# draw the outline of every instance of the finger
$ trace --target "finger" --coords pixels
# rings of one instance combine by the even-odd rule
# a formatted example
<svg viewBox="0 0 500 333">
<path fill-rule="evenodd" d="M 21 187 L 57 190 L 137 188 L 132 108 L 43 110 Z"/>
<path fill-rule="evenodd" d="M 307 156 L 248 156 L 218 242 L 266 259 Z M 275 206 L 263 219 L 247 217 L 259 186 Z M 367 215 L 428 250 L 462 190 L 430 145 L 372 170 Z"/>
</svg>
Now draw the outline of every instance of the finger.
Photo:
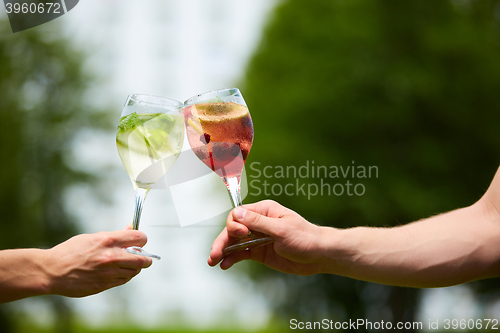
<svg viewBox="0 0 500 333">
<path fill-rule="evenodd" d="M 135 254 L 132 254 L 125 251 L 122 252 L 125 252 L 126 257 L 119 262 L 119 266 L 123 268 L 132 269 L 142 269 L 150 267 L 152 264 L 152 258 Z"/>
<path fill-rule="evenodd" d="M 112 249 L 113 252 L 107 255 L 104 260 L 104 264 L 125 269 L 131 269 L 136 270 L 150 267 L 152 264 L 152 258 L 145 256 L 134 254 L 128 252 L 123 248 L 116 247 Z"/>
<path fill-rule="evenodd" d="M 99 271 L 94 273 L 94 277 L 95 281 L 99 281 L 99 283 L 109 283 L 118 280 L 125 279 L 129 279 L 129 280 L 135 276 L 140 273 L 141 269 L 135 269 L 112 266 L 104 269 L 100 269 Z"/>
<path fill-rule="evenodd" d="M 226 225 L 227 231 L 230 237 L 234 237 L 237 238 L 247 236 L 249 233 L 249 229 L 243 224 L 234 221 L 233 212 L 232 210 L 228 215 Z"/>
<path fill-rule="evenodd" d="M 210 256 L 208 260 L 208 264 L 211 266 L 215 266 L 222 259 L 223 255 L 222 251 L 229 243 L 229 236 L 225 227 L 223 230 L 217 237 L 214 241 L 212 245 L 212 250 L 211 248 Z"/>
<path fill-rule="evenodd" d="M 130 281 L 133 277 L 127 278 L 123 277 L 125 278 L 118 278 L 113 281 L 113 286 L 111 287 L 115 287 L 118 286 L 123 285 Z M 110 288 L 107 288 L 104 290 L 108 289 Z"/>
<path fill-rule="evenodd" d="M 209 257 L 207 261 L 207 264 L 212 267 L 215 267 L 213 266 L 217 265 L 218 261 L 216 261 L 211 257 Z"/>
<path fill-rule="evenodd" d="M 231 216 L 227 223 L 227 229 L 229 236 L 237 238 L 242 237 L 244 237 L 248 235 L 250 230 L 247 226 L 239 222 L 235 222 Z"/>
<path fill-rule="evenodd" d="M 121 278 L 125 278 L 130 280 L 131 279 L 137 275 L 141 272 L 141 269 L 130 269 L 122 268 L 120 272 L 121 272 Z"/>
<path fill-rule="evenodd" d="M 134 254 L 130 254 L 130 253 L 124 251 L 126 254 L 126 259 L 122 259 L 119 264 L 120 268 L 131 269 L 141 269 L 150 267 L 152 264 L 152 258 Z"/>
<path fill-rule="evenodd" d="M 243 205 L 242 207 L 248 210 L 250 210 L 265 216 L 269 216 L 270 212 L 275 211 L 274 206 L 276 205 L 280 206 L 277 202 L 270 200 L 264 200 L 259 202 L 248 204 Z"/>
<path fill-rule="evenodd" d="M 272 200 L 265 200 L 250 204 L 246 204 L 241 207 L 255 212 L 262 215 L 273 218 L 277 218 L 281 217 L 285 214 L 292 212 L 291 210 L 283 206 L 277 202 Z"/>
<path fill-rule="evenodd" d="M 108 232 L 107 235 L 110 239 L 109 238 L 110 245 L 114 246 L 123 247 L 137 246 L 142 247 L 147 243 L 147 238 L 146 234 L 141 231 L 135 230 L 120 230 L 118 231 Z"/>
<path fill-rule="evenodd" d="M 128 224 L 127 224 L 125 228 L 122 230 L 133 230 L 133 225 L 134 224 L 130 223 Z"/>
<path fill-rule="evenodd" d="M 142 267 L 143 269 L 146 268 L 150 267 L 152 265 L 153 259 L 149 257 L 144 257 Z"/>
<path fill-rule="evenodd" d="M 275 236 L 278 231 L 283 227 L 283 223 L 277 218 L 271 218 L 260 214 L 250 210 L 247 210 L 242 207 L 236 207 L 232 212 L 232 216 L 234 221 L 239 222 L 243 224 L 251 230 L 264 233 L 271 236 Z M 231 229 L 233 229 L 235 225 L 230 224 Z"/>
<path fill-rule="evenodd" d="M 220 265 L 221 269 L 226 270 L 233 266 L 236 263 L 241 261 L 250 259 L 251 254 L 250 251 L 246 250 L 244 251 L 237 252 L 229 255 L 224 258 Z"/>
<path fill-rule="evenodd" d="M 136 275 L 140 273 L 141 269 L 137 269 L 121 268 L 122 267 L 116 268 L 110 269 L 107 273 L 107 277 L 111 280 L 109 281 L 114 281 L 118 280 L 127 279 L 129 280 L 136 276 Z"/>
</svg>

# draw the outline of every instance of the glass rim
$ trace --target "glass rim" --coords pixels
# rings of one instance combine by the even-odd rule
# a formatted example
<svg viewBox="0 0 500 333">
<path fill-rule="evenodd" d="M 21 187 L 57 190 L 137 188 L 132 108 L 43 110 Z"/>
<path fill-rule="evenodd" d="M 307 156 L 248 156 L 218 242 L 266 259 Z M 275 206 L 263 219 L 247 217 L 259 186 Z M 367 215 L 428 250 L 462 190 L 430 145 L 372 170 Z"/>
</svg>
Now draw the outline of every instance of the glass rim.
<svg viewBox="0 0 500 333">
<path fill-rule="evenodd" d="M 183 103 L 177 100 L 156 95 L 144 94 L 129 94 L 126 101 L 125 106 L 129 105 L 129 101 L 133 100 L 134 101 L 140 103 L 146 104 L 152 106 L 161 107 L 165 108 L 166 107 L 175 107 L 182 108 Z"/>
<path fill-rule="evenodd" d="M 184 107 L 203 102 L 206 100 L 211 99 L 215 97 L 234 97 L 239 99 L 238 104 L 242 104 L 242 105 L 246 106 L 246 104 L 241 93 L 239 89 L 234 87 L 232 88 L 226 88 L 209 91 L 193 96 L 187 99 L 184 103 Z M 208 96 L 212 96 L 211 98 Z"/>
</svg>

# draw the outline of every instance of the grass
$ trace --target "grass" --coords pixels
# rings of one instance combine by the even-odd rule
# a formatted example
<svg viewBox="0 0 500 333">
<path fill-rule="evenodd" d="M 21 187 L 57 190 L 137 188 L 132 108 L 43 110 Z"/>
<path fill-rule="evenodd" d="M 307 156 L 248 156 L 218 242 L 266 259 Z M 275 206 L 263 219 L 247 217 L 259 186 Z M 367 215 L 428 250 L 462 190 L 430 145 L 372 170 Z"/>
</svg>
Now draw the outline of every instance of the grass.
<svg viewBox="0 0 500 333">
<path fill-rule="evenodd" d="M 288 328 L 272 325 L 264 329 L 250 331 L 240 327 L 227 327 L 219 328 L 201 329 L 185 326 L 169 326 L 153 328 L 146 328 L 133 325 L 129 325 L 123 324 L 97 328 L 90 327 L 81 323 L 73 326 L 71 331 L 64 329 L 53 327 L 45 327 L 28 322 L 19 322 L 16 326 L 16 332 L 23 333 L 54 333 L 58 332 L 73 333 L 235 333 L 239 332 L 258 333 L 270 333 L 289 332 Z"/>
</svg>

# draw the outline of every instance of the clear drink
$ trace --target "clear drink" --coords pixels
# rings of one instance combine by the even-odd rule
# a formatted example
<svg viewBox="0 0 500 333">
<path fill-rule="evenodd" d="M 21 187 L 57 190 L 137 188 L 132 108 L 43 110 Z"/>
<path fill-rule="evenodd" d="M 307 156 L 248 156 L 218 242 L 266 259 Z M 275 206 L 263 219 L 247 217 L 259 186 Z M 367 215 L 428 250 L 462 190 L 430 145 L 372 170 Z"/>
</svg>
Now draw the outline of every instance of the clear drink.
<svg viewBox="0 0 500 333">
<path fill-rule="evenodd" d="M 183 140 L 184 122 L 182 116 L 178 115 L 171 115 L 163 113 L 141 114 L 134 112 L 120 118 L 117 131 L 116 140 L 118 152 L 123 163 L 131 179 L 135 189 L 139 188 L 150 189 L 167 171 L 175 162 L 182 149 Z"/>
</svg>

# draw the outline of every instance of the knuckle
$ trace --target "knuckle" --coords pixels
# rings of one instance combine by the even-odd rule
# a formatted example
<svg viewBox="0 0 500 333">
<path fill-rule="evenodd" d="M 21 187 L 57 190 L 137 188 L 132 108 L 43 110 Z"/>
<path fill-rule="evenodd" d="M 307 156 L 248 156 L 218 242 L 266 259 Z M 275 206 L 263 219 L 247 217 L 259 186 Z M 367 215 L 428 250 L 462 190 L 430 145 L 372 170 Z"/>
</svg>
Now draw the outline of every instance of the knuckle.
<svg viewBox="0 0 500 333">
<path fill-rule="evenodd" d="M 139 270 L 139 271 L 143 268 L 149 267 L 152 263 L 152 259 L 145 257 L 134 255 L 134 258 L 132 259 L 127 259 L 128 264 L 130 265 L 130 269 L 133 270 Z"/>
<path fill-rule="evenodd" d="M 106 250 L 108 251 L 103 251 L 100 258 L 101 264 L 106 264 L 104 265 L 115 263 L 118 259 L 118 255 L 114 252 L 116 251 Z"/>
<path fill-rule="evenodd" d="M 229 220 L 227 223 L 226 227 L 227 231 L 233 231 L 237 229 L 238 229 L 241 224 L 242 223 L 237 222 L 233 220 Z"/>
<path fill-rule="evenodd" d="M 230 222 L 234 221 L 233 215 L 233 211 L 234 209 L 230 211 L 228 215 L 226 221 L 228 225 Z"/>
<path fill-rule="evenodd" d="M 278 203 L 275 201 L 270 199 L 266 199 L 262 201 L 262 203 L 268 206 L 276 205 Z"/>
<path fill-rule="evenodd" d="M 109 233 L 105 232 L 102 232 L 98 234 L 99 236 L 99 241 L 102 245 L 106 247 L 110 247 L 114 245 L 115 244 L 117 240 L 115 236 L 114 236 Z"/>
</svg>

